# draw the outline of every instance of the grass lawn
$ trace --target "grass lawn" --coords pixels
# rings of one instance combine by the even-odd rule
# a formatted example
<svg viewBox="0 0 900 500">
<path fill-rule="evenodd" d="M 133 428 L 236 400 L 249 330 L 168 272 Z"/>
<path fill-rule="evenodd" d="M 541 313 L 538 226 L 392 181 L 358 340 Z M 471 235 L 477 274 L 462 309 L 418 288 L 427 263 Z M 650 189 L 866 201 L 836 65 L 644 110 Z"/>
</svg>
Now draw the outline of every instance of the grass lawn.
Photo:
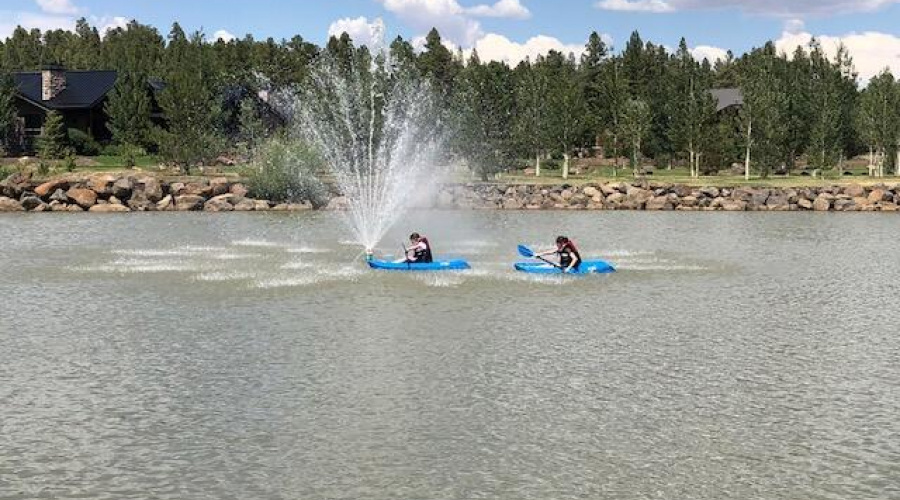
<svg viewBox="0 0 900 500">
<path fill-rule="evenodd" d="M 697 186 L 734 187 L 744 186 L 759 187 L 811 187 L 841 184 L 872 184 L 900 182 L 899 177 L 886 177 L 880 178 L 868 177 L 866 169 L 856 169 L 848 170 L 854 175 L 820 177 L 816 178 L 795 174 L 789 176 L 771 175 L 765 179 L 753 177 L 748 181 L 741 175 L 730 175 L 702 176 L 696 179 L 690 177 L 688 169 L 675 168 L 671 170 L 657 169 L 654 174 L 643 177 L 646 181 Z M 560 170 L 552 170 L 542 169 L 541 177 L 527 176 L 518 173 L 502 174 L 491 182 L 502 183 L 552 185 L 565 182 L 573 185 L 591 183 L 631 182 L 636 180 L 629 169 L 624 170 L 620 169 L 617 176 L 613 176 L 613 168 L 602 168 L 587 174 L 569 176 L 568 180 L 563 181 Z M 471 182 L 481 180 L 471 177 L 463 180 Z"/>
</svg>

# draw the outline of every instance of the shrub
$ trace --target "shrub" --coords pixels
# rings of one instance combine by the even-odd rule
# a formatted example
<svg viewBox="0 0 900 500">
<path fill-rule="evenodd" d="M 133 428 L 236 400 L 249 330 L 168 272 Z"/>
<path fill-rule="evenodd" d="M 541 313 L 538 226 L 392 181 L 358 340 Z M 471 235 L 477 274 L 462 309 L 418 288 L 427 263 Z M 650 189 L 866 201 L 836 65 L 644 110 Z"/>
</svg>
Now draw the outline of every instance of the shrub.
<svg viewBox="0 0 900 500">
<path fill-rule="evenodd" d="M 76 156 L 73 154 L 69 154 L 63 161 L 63 168 L 68 172 L 73 172 L 77 169 Z"/>
<path fill-rule="evenodd" d="M 317 178 L 316 173 L 322 165 L 322 160 L 309 146 L 301 142 L 276 138 L 270 140 L 258 148 L 252 161 L 248 184 L 251 196 L 255 198 L 281 202 L 295 202 L 310 201 L 316 206 L 323 204 L 326 198 L 326 190 L 322 182 Z"/>
<path fill-rule="evenodd" d="M 95 156 L 100 153 L 101 147 L 95 139 L 83 131 L 78 129 L 68 129 L 68 138 L 69 144 L 74 150 L 76 154 L 87 156 Z"/>
<path fill-rule="evenodd" d="M 65 124 L 61 115 L 55 111 L 50 111 L 45 120 L 42 133 L 38 139 L 38 153 L 39 157 L 46 160 L 61 159 L 65 157 L 68 153 L 68 137 Z"/>
<path fill-rule="evenodd" d="M 145 150 L 139 146 L 128 144 L 124 144 L 119 147 L 119 155 L 122 157 L 124 164 L 127 168 L 132 168 L 136 166 L 138 157 L 143 156 L 147 153 Z"/>
</svg>

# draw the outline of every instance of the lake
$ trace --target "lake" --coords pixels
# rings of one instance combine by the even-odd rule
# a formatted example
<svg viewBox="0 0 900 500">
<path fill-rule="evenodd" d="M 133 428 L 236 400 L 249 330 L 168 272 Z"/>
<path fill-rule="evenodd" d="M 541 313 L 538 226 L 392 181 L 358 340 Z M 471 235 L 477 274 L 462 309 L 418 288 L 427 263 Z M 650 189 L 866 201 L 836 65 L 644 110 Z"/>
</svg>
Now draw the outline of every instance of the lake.
<svg viewBox="0 0 900 500">
<path fill-rule="evenodd" d="M 408 232 L 426 233 L 439 255 L 468 257 L 474 270 L 446 275 L 368 271 L 339 216 L 332 213 L 284 214 L 4 215 L 0 225 L 0 499 L 585 499 L 859 499 L 900 498 L 900 340 L 897 309 L 900 219 L 890 214 L 565 212 L 450 212 L 414 212 L 387 236 L 378 252 L 395 255 Z M 513 272 L 518 242 L 546 249 L 560 232 L 574 238 L 585 256 L 606 258 L 620 269 L 616 274 L 587 277 L 534 277 Z"/>
</svg>

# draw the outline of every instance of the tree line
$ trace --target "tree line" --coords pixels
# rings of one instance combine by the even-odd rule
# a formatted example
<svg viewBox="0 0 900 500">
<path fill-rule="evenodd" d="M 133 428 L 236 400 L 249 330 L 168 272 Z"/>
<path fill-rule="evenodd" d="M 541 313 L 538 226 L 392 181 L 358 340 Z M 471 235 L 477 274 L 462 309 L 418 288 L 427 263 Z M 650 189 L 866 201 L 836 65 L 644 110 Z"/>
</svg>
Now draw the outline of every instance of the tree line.
<svg viewBox="0 0 900 500">
<path fill-rule="evenodd" d="M 845 160 L 865 152 L 878 175 L 900 171 L 900 84 L 887 69 L 861 88 L 849 53 L 841 46 L 831 58 L 816 41 L 789 54 L 779 53 L 771 41 L 736 58 L 731 52 L 718 61 L 697 60 L 683 38 L 674 52 L 633 33 L 622 50 L 614 50 L 596 33 L 591 34 L 580 57 L 553 51 L 511 67 L 504 62 L 482 61 L 476 51 L 454 52 L 445 47 L 437 30 L 430 31 L 421 50 L 399 37 L 390 44 L 392 60 L 429 81 L 440 111 L 436 117 L 448 131 L 450 152 L 485 178 L 500 170 L 530 164 L 539 176 L 549 159 L 567 175 L 572 156 L 603 154 L 615 168 L 637 169 L 648 162 L 660 167 L 683 165 L 695 176 L 740 164 L 747 176 L 789 171 L 803 164 L 811 169 L 842 171 Z M 125 27 L 110 30 L 103 36 L 82 18 L 74 31 L 18 29 L 0 45 L 0 141 L 7 142 L 13 132 L 12 72 L 35 70 L 52 63 L 71 69 L 113 69 L 120 75 L 105 107 L 114 144 L 157 152 L 167 161 L 187 168 L 240 145 L 248 147 L 277 132 L 277 124 L 267 121 L 256 96 L 262 87 L 314 86 L 309 70 L 323 54 L 349 63 L 370 57 L 367 47 L 355 45 L 348 35 L 330 38 L 323 48 L 301 38 L 258 40 L 249 35 L 241 39 L 209 41 L 202 32 L 186 33 L 176 22 L 165 37 L 156 28 L 133 21 Z M 743 105 L 719 110 L 712 88 L 739 88 L 743 96 Z M 159 107 L 161 118 L 153 119 L 152 107 Z"/>
</svg>

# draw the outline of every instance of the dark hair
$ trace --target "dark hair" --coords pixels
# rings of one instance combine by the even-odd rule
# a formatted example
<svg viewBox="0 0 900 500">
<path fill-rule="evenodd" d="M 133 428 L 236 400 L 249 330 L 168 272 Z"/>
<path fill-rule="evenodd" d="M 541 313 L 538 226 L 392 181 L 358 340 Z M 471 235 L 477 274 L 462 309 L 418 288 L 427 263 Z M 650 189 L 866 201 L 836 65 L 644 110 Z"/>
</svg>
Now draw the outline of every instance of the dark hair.
<svg viewBox="0 0 900 500">
<path fill-rule="evenodd" d="M 420 238 L 421 237 L 419 233 L 415 232 L 410 235 L 410 240 L 416 240 Z"/>
<path fill-rule="evenodd" d="M 569 242 L 569 239 L 565 236 L 558 236 L 556 240 L 556 243 L 559 244 L 565 244 Z"/>
</svg>

